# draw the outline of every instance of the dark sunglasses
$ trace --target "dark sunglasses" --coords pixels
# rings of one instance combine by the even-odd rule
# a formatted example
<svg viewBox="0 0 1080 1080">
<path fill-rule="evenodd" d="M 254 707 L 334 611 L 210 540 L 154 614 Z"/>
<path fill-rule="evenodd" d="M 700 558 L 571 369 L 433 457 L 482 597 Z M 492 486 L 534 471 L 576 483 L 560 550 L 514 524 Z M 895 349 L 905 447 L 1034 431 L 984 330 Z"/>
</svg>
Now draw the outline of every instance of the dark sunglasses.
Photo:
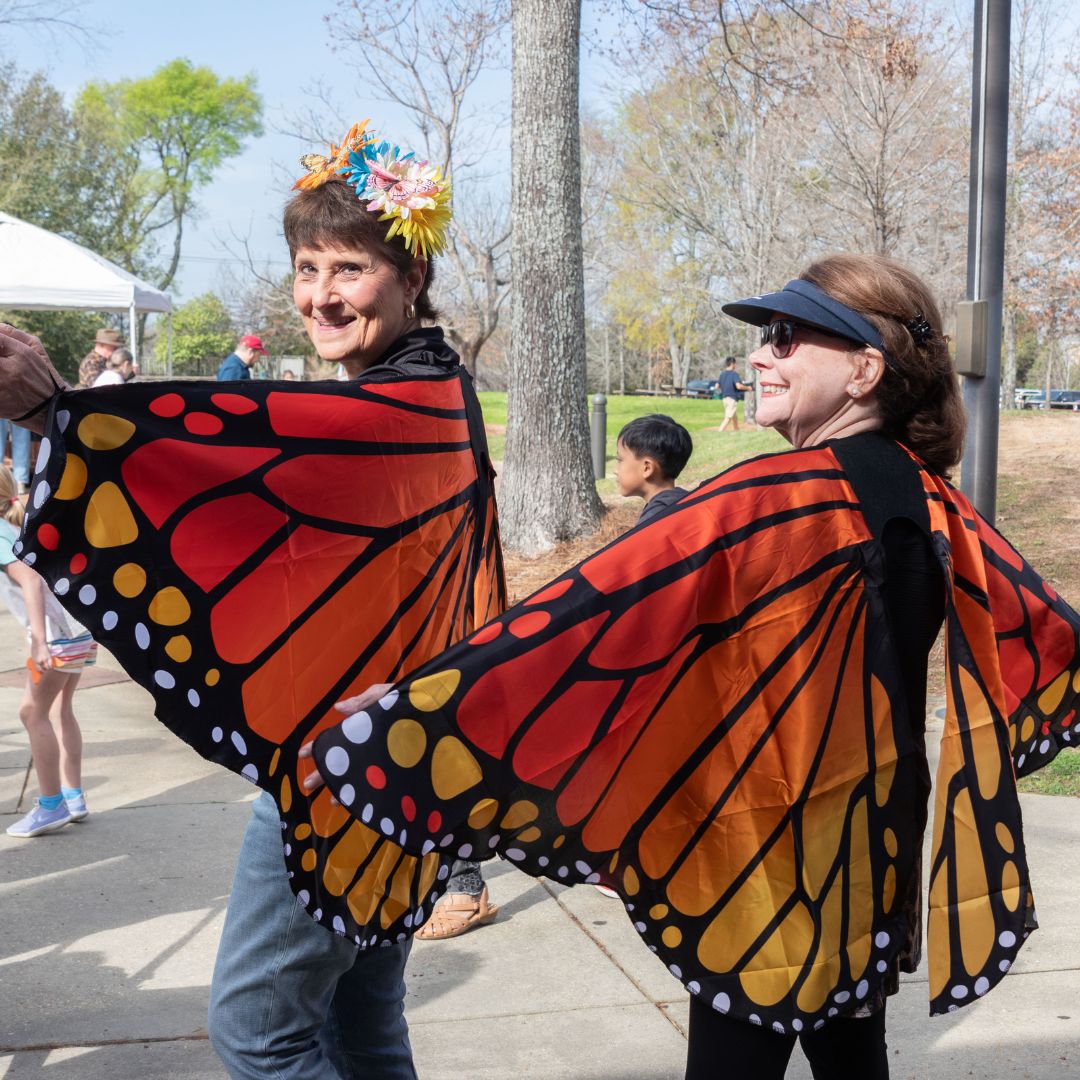
<svg viewBox="0 0 1080 1080">
<path fill-rule="evenodd" d="M 761 326 L 760 342 L 762 346 L 770 345 L 774 357 L 778 359 L 788 358 L 794 349 L 797 330 L 808 330 L 818 334 L 843 340 L 851 340 L 840 334 L 787 319 L 780 319 Z"/>
</svg>

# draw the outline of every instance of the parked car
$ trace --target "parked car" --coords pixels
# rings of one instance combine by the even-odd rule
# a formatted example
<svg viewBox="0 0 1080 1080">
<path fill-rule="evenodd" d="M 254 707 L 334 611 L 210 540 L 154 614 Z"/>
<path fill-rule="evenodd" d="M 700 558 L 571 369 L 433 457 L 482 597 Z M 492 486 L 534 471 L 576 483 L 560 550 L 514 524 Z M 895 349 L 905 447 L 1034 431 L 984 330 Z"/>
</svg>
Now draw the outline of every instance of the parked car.
<svg viewBox="0 0 1080 1080">
<path fill-rule="evenodd" d="M 1050 409 L 1066 409 L 1076 412 L 1080 411 L 1080 391 L 1076 390 L 1051 390 Z"/>
<path fill-rule="evenodd" d="M 685 390 L 687 397 L 700 398 L 711 398 L 715 396 L 718 385 L 715 381 L 698 379 L 688 381 Z"/>
<path fill-rule="evenodd" d="M 1022 409 L 1042 408 L 1045 404 L 1045 390 L 1030 388 L 1016 388 L 1014 398 L 1015 407 Z"/>
<path fill-rule="evenodd" d="M 1015 393 L 1015 403 L 1018 408 L 1025 409 L 1046 409 L 1046 389 L 1018 388 Z M 1080 390 L 1050 389 L 1050 409 L 1064 409 L 1080 412 Z"/>
</svg>

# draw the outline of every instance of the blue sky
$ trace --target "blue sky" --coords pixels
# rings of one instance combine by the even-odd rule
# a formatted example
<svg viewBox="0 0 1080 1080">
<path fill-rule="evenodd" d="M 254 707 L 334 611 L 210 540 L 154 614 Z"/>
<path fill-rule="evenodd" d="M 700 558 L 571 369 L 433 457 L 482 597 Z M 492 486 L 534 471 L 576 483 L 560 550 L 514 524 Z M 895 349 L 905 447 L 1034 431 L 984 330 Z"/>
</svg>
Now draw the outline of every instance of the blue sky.
<svg viewBox="0 0 1080 1080">
<path fill-rule="evenodd" d="M 260 262 L 273 261 L 272 270 L 284 272 L 289 266 L 280 231 L 280 218 L 291 178 L 301 174 L 296 158 L 311 150 L 323 150 L 280 132 L 289 127 L 289 117 L 316 106 L 314 96 L 320 85 L 338 114 L 349 121 L 367 117 L 405 143 L 410 140 L 411 128 L 401 112 L 377 100 L 351 67 L 347 53 L 334 50 L 324 16 L 339 11 L 333 0 L 184 0 L 163 4 L 134 0 L 90 0 L 83 8 L 85 20 L 99 29 L 98 46 L 90 51 L 68 38 L 6 32 L 3 53 L 24 71 L 44 70 L 69 99 L 88 81 L 143 77 L 177 56 L 211 68 L 220 76 L 240 77 L 254 72 L 265 104 L 265 134 L 222 168 L 214 184 L 200 194 L 200 217 L 186 235 L 180 280 L 173 297 L 179 301 L 215 287 L 226 267 L 242 272 L 242 264 L 232 263 L 225 242 L 236 248 L 229 231 L 249 236 L 251 250 Z M 509 74 L 497 73 L 487 81 L 483 90 L 508 112 Z M 589 58 L 583 55 L 583 77 L 590 78 Z"/>
<path fill-rule="evenodd" d="M 23 70 L 43 69 L 70 100 L 87 81 L 143 76 L 180 55 L 223 76 L 240 77 L 254 72 L 265 106 L 265 135 L 249 142 L 243 154 L 223 166 L 213 185 L 200 193 L 200 216 L 187 235 L 176 298 L 182 300 L 216 286 L 225 267 L 243 272 L 243 264 L 233 262 L 226 244 L 238 251 L 232 232 L 249 237 L 251 250 L 258 261 L 284 273 L 289 264 L 280 231 L 281 208 L 288 197 L 289 179 L 304 172 L 296 162 L 301 153 L 325 148 L 309 145 L 288 134 L 290 116 L 319 106 L 314 96 L 321 88 L 339 115 L 352 119 L 371 116 L 407 140 L 409 131 L 402 114 L 366 95 L 346 56 L 333 50 L 324 15 L 333 10 L 332 0 L 262 0 L 258 3 L 219 0 L 181 0 L 172 4 L 149 4 L 142 0 L 98 0 L 85 6 L 86 19 L 99 29 L 98 46 L 89 51 L 66 37 L 11 35 L 7 52 Z"/>
</svg>

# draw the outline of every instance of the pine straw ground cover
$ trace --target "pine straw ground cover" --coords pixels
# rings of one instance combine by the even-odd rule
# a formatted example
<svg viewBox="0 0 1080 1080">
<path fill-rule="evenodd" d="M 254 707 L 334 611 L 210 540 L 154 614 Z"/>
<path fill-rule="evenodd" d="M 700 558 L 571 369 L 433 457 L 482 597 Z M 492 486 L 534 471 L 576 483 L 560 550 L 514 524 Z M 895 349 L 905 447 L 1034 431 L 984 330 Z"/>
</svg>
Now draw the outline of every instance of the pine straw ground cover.
<svg viewBox="0 0 1080 1080">
<path fill-rule="evenodd" d="M 1076 555 L 1080 528 L 1080 413 L 1027 411 L 1002 414 L 1000 441 L 997 527 L 1074 607 L 1080 608 L 1080 558 Z M 695 438 L 695 453 L 680 482 L 690 486 L 743 459 L 784 448 L 785 444 L 774 432 L 740 430 L 738 434 L 714 431 L 723 415 L 721 402 L 612 396 L 609 400 L 608 455 L 613 459 L 615 434 L 630 418 L 652 412 L 665 412 L 683 423 Z M 642 501 L 618 497 L 611 479 L 597 485 L 606 507 L 599 530 L 592 536 L 561 544 L 544 556 L 529 559 L 510 553 L 506 561 L 510 598 L 516 602 L 634 525 Z M 1049 766 L 1020 783 L 1025 792 L 1080 796 L 1080 753 L 1063 753 Z M 494 458 L 501 458 L 505 420 L 505 395 L 482 394 Z M 931 680 L 928 688 L 930 699 L 945 699 L 941 642 L 931 657 Z"/>
</svg>

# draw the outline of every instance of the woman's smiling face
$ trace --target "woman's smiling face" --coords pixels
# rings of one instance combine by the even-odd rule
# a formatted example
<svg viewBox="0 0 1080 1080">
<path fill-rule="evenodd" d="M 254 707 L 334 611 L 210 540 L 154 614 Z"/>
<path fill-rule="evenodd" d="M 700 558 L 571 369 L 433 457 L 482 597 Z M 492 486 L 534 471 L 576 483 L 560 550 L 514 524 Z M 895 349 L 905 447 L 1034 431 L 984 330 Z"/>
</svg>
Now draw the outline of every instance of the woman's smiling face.
<svg viewBox="0 0 1080 1080">
<path fill-rule="evenodd" d="M 397 338 L 415 325 L 415 316 L 408 313 L 424 282 L 426 261 L 416 259 L 404 277 L 388 260 L 361 248 L 329 246 L 298 248 L 294 256 L 293 296 L 307 333 L 321 359 L 342 364 L 353 378 L 374 363 Z"/>
<path fill-rule="evenodd" d="M 759 425 L 774 428 L 796 447 L 815 441 L 818 433 L 827 432 L 834 422 L 855 405 L 852 395 L 853 379 L 858 381 L 860 349 L 858 345 L 814 330 L 810 327 L 799 325 L 795 328 L 794 344 L 789 356 L 782 358 L 775 357 L 768 343 L 754 351 L 749 359 L 758 374 L 758 396 L 755 419 Z"/>
</svg>

